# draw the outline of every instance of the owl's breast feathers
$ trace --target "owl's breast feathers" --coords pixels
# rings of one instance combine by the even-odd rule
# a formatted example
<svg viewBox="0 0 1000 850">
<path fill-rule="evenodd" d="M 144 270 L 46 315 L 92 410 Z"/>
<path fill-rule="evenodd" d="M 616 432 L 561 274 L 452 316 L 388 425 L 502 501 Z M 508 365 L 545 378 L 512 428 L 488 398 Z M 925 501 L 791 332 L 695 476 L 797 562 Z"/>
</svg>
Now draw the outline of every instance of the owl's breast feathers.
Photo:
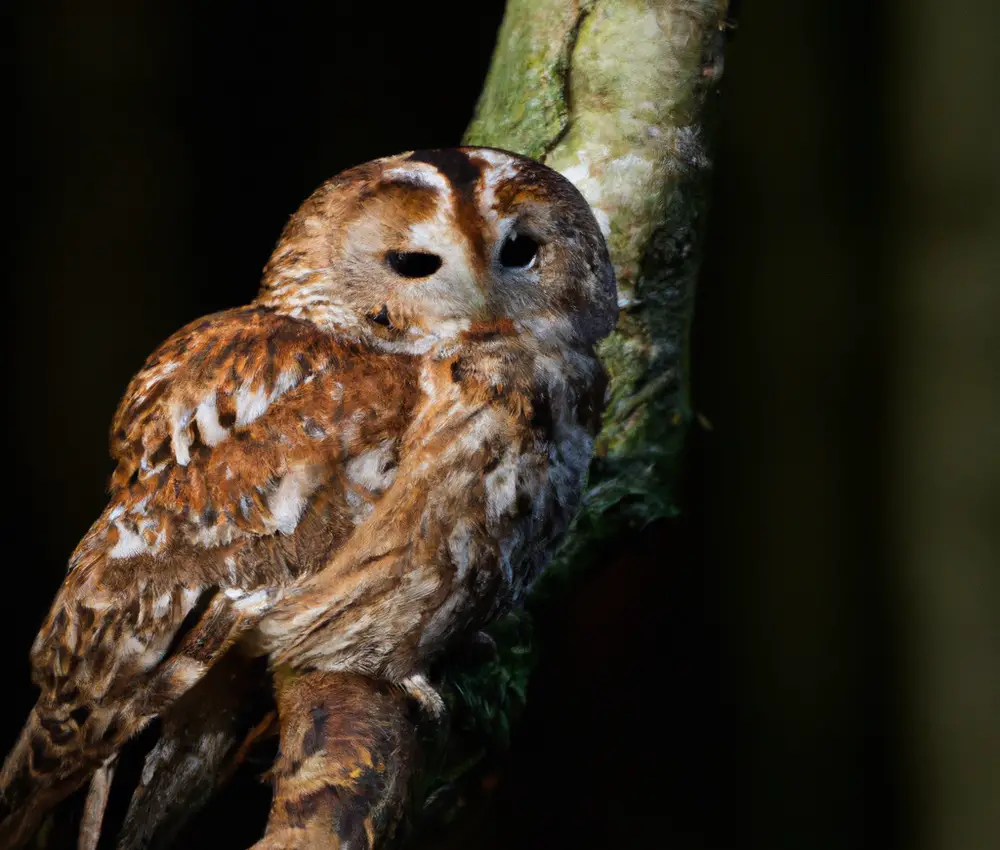
<svg viewBox="0 0 1000 850">
<path fill-rule="evenodd" d="M 427 660 L 455 634 L 480 627 L 519 601 L 562 538 L 579 503 L 603 400 L 604 375 L 593 352 L 570 348 L 547 351 L 530 339 L 500 329 L 470 341 L 458 353 L 423 358 L 419 378 L 421 395 L 410 426 L 402 436 L 397 482 L 374 507 L 372 515 L 337 551 L 321 573 L 301 578 L 260 625 L 260 632 L 274 662 L 326 670 L 352 670 L 403 681 L 426 666 Z"/>
</svg>

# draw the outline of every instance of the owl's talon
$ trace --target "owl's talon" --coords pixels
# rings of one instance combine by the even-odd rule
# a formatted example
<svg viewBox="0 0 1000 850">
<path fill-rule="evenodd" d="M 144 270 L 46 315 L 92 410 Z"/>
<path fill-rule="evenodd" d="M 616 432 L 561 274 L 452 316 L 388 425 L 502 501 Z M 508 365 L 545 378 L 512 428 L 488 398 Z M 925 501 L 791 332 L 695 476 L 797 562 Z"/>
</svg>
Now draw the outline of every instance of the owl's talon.
<svg viewBox="0 0 1000 850">
<path fill-rule="evenodd" d="M 448 712 L 443 699 L 424 674 L 416 674 L 404 680 L 401 684 L 411 698 L 416 701 L 423 713 L 436 724 L 443 724 L 447 718 Z"/>
</svg>

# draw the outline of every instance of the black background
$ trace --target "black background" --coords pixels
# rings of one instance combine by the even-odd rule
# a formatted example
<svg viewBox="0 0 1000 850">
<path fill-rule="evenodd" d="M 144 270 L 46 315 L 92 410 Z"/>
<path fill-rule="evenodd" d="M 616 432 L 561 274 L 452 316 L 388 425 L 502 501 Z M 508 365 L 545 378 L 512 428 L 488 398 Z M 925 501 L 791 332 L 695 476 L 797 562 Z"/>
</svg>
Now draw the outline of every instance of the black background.
<svg viewBox="0 0 1000 850">
<path fill-rule="evenodd" d="M 695 402 L 714 427 L 691 435 L 683 519 L 641 532 L 547 624 L 549 646 L 490 815 L 462 847 L 842 848 L 949 845 L 927 820 L 922 739 L 909 731 L 921 689 L 910 681 L 924 658 L 895 535 L 907 524 L 889 509 L 897 485 L 885 458 L 898 440 L 899 338 L 906 326 L 895 262 L 923 244 L 919 225 L 899 236 L 899 212 L 920 202 L 906 188 L 907 110 L 939 110 L 958 136 L 979 117 L 959 86 L 915 107 L 907 63 L 940 63 L 971 88 L 996 82 L 996 57 L 975 34 L 997 20 L 984 4 L 965 2 L 934 13 L 929 3 L 803 2 L 742 3 L 722 82 L 713 207 L 694 332 Z M 489 61 L 503 3 L 434 2 L 405 5 L 283 2 L 55 3 L 8 7 L 6 130 L 16 144 L 8 163 L 6 276 L 4 586 L 0 622 L 4 667 L 0 749 L 8 747 L 32 701 L 27 651 L 75 544 L 103 506 L 108 422 L 127 381 L 162 338 L 198 315 L 248 301 L 284 220 L 319 182 L 347 166 L 401 150 L 454 144 L 467 125 Z M 268 796 L 247 781 L 230 792 L 184 841 L 187 847 L 244 848 L 262 828 Z M 947 182 L 936 204 L 974 233 L 980 208 L 957 200 Z M 981 190 L 996 183 L 984 174 L 953 191 Z M 956 52 L 948 59 L 933 51 L 953 36 Z M 936 14 L 956 32 L 935 39 Z M 961 298 L 962 278 L 947 283 Z M 995 121 L 971 134 L 995 133 Z"/>
</svg>

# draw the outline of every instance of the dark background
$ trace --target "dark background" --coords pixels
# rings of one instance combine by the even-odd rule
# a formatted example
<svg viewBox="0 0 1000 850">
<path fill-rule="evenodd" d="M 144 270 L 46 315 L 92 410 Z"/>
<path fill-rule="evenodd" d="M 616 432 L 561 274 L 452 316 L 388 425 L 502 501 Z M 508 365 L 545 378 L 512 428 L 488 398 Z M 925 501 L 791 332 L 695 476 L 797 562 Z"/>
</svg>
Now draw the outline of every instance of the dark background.
<svg viewBox="0 0 1000 850">
<path fill-rule="evenodd" d="M 714 427 L 691 436 L 683 520 L 647 530 L 571 599 L 549 629 L 548 648 L 491 815 L 460 844 L 467 847 L 892 848 L 975 850 L 1000 847 L 1000 378 L 999 6 L 979 0 L 811 3 L 759 0 L 742 4 L 723 79 L 714 202 L 694 338 L 695 402 Z M 317 184 L 343 167 L 400 150 L 456 143 L 469 119 L 491 52 L 503 3 L 429 2 L 408 5 L 278 2 L 54 3 L 5 6 L 6 134 L 16 144 L 8 166 L 6 275 L 4 589 L 0 610 L 4 670 L 0 749 L 7 749 L 32 701 L 26 654 L 73 547 L 103 506 L 109 419 L 129 378 L 159 341 L 194 316 L 248 301 L 284 220 Z M 263 824 L 268 794 L 239 785 L 186 838 L 186 847 L 245 848 Z"/>
</svg>

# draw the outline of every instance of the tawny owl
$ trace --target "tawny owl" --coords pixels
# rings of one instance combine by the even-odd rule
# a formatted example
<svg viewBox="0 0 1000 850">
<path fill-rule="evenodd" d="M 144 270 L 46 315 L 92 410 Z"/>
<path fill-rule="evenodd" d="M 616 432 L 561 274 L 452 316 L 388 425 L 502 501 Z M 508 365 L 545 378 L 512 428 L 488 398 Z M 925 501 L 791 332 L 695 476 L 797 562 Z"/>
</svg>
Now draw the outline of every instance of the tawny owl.
<svg viewBox="0 0 1000 850">
<path fill-rule="evenodd" d="M 603 400 L 604 382 L 594 346 L 613 328 L 617 312 L 614 278 L 603 237 L 586 201 L 565 178 L 534 161 L 491 148 L 407 152 L 350 169 L 321 186 L 291 218 L 264 272 L 260 293 L 250 305 L 197 320 L 166 341 L 134 378 L 113 421 L 111 500 L 71 557 L 69 571 L 32 649 L 33 678 L 42 693 L 0 775 L 0 847 L 23 845 L 46 809 L 78 787 L 150 720 L 164 712 L 230 650 L 267 656 L 281 670 L 345 671 L 422 690 L 426 666 L 451 640 L 478 628 L 517 603 L 564 533 L 578 503 Z"/>
</svg>

